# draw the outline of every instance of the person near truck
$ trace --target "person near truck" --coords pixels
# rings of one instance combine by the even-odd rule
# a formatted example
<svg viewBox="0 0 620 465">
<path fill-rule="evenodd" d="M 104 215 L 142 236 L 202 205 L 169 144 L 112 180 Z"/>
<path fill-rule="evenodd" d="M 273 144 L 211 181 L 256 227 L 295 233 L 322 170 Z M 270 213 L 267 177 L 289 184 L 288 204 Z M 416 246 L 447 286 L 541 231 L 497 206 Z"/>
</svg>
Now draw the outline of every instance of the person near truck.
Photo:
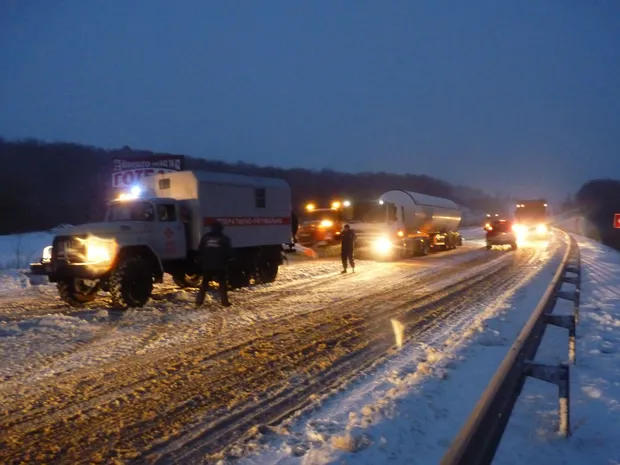
<svg viewBox="0 0 620 465">
<path fill-rule="evenodd" d="M 353 272 L 355 272 L 354 247 L 356 236 L 355 232 L 352 230 L 348 224 L 346 224 L 343 229 L 341 233 L 341 257 L 343 268 L 342 274 L 347 273 L 347 265 L 351 266 Z"/>
<path fill-rule="evenodd" d="M 214 276 L 219 284 L 219 289 L 220 299 L 223 306 L 230 306 L 231 304 L 228 299 L 227 276 L 227 266 L 228 262 L 231 257 L 231 239 L 223 233 L 223 223 L 216 221 L 211 224 L 211 230 L 202 236 L 199 248 L 199 254 L 203 276 L 202 282 L 196 300 L 196 306 L 201 307 L 204 301 L 209 281 Z"/>
</svg>

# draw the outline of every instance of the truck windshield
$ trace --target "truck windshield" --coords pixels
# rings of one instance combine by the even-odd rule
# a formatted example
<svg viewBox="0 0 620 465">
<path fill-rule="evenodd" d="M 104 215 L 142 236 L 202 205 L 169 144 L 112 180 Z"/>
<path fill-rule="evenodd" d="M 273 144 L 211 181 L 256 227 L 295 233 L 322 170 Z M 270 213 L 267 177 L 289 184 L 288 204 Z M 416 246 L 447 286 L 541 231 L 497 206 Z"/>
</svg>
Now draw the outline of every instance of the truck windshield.
<svg viewBox="0 0 620 465">
<path fill-rule="evenodd" d="M 357 202 L 353 204 L 352 209 L 351 222 L 376 223 L 382 223 L 387 222 L 386 206 L 390 204 L 381 204 L 376 201 L 371 202 Z"/>
<path fill-rule="evenodd" d="M 341 221 L 341 212 L 338 210 L 325 209 L 323 210 L 306 211 L 302 219 L 302 223 L 310 223 L 319 221 L 328 220 L 335 222 Z"/>
<path fill-rule="evenodd" d="M 112 222 L 125 221 L 154 221 L 154 208 L 152 203 L 141 201 L 139 202 L 120 202 L 111 204 L 108 209 L 106 216 L 106 221 Z"/>
<path fill-rule="evenodd" d="M 547 208 L 542 204 L 524 204 L 524 207 L 517 208 L 515 211 L 515 219 L 519 221 L 542 221 L 546 220 L 547 216 Z"/>
</svg>

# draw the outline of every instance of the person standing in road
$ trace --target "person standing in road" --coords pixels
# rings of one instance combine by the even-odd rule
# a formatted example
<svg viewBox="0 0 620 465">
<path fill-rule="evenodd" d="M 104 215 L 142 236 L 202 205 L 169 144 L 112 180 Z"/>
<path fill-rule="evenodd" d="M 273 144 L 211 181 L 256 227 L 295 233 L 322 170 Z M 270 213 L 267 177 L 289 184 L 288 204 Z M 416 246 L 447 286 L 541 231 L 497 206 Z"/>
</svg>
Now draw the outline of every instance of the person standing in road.
<svg viewBox="0 0 620 465">
<path fill-rule="evenodd" d="M 348 224 L 346 224 L 343 229 L 341 236 L 341 257 L 343 268 L 342 274 L 347 273 L 347 265 L 349 264 L 351 267 L 353 272 L 355 272 L 354 247 L 356 236 L 355 232 L 352 230 Z"/>
<path fill-rule="evenodd" d="M 227 265 L 230 258 L 232 249 L 230 238 L 223 233 L 223 224 L 216 220 L 211 226 L 211 230 L 201 238 L 199 249 L 203 279 L 196 300 L 196 306 L 199 307 L 204 303 L 205 296 L 210 278 L 215 275 L 219 285 L 219 289 L 220 299 L 223 306 L 230 306 L 231 304 L 228 299 L 227 276 Z"/>
</svg>

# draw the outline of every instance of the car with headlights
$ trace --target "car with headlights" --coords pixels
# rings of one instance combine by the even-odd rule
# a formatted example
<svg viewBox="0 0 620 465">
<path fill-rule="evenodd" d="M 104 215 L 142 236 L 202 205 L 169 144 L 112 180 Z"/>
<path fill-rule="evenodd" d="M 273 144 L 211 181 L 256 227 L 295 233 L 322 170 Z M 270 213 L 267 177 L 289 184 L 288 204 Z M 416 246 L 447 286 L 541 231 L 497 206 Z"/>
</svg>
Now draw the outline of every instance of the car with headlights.
<svg viewBox="0 0 620 465">
<path fill-rule="evenodd" d="M 516 250 L 518 247 L 518 238 L 512 221 L 504 219 L 498 219 L 489 222 L 485 225 L 486 237 L 486 249 L 489 250 L 496 246 L 509 246 L 512 250 Z"/>
</svg>

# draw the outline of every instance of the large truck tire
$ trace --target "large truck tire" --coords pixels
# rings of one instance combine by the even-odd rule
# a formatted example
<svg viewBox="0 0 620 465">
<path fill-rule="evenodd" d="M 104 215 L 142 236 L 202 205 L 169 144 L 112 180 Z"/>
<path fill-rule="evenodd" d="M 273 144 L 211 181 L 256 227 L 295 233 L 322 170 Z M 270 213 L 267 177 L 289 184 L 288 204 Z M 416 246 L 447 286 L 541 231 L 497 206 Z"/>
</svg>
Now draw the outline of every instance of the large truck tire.
<svg viewBox="0 0 620 465">
<path fill-rule="evenodd" d="M 202 280 L 202 275 L 198 274 L 188 274 L 182 273 L 184 274 L 177 274 L 173 275 L 173 280 L 177 286 L 183 289 L 186 288 L 199 288 L 201 284 Z"/>
<path fill-rule="evenodd" d="M 516 251 L 518 247 L 516 242 L 512 242 L 514 243 L 511 243 L 511 250 Z"/>
<path fill-rule="evenodd" d="M 228 274 L 228 283 L 229 289 L 233 290 L 242 288 L 246 287 L 250 285 L 250 277 L 244 269 L 238 268 L 233 268 Z"/>
<path fill-rule="evenodd" d="M 85 284 L 85 280 L 74 278 L 68 278 L 57 283 L 57 287 L 61 300 L 73 307 L 80 307 L 89 302 L 95 300 L 99 289 L 99 285 L 89 286 Z"/>
<path fill-rule="evenodd" d="M 273 260 L 264 260 L 259 264 L 257 276 L 260 283 L 270 283 L 276 280 L 279 268 L 279 264 Z"/>
<path fill-rule="evenodd" d="M 115 306 L 125 309 L 145 306 L 150 297 L 153 287 L 153 272 L 148 262 L 138 257 L 133 257 L 122 261 L 119 265 L 112 273 L 109 280 L 110 293 Z"/>
</svg>

